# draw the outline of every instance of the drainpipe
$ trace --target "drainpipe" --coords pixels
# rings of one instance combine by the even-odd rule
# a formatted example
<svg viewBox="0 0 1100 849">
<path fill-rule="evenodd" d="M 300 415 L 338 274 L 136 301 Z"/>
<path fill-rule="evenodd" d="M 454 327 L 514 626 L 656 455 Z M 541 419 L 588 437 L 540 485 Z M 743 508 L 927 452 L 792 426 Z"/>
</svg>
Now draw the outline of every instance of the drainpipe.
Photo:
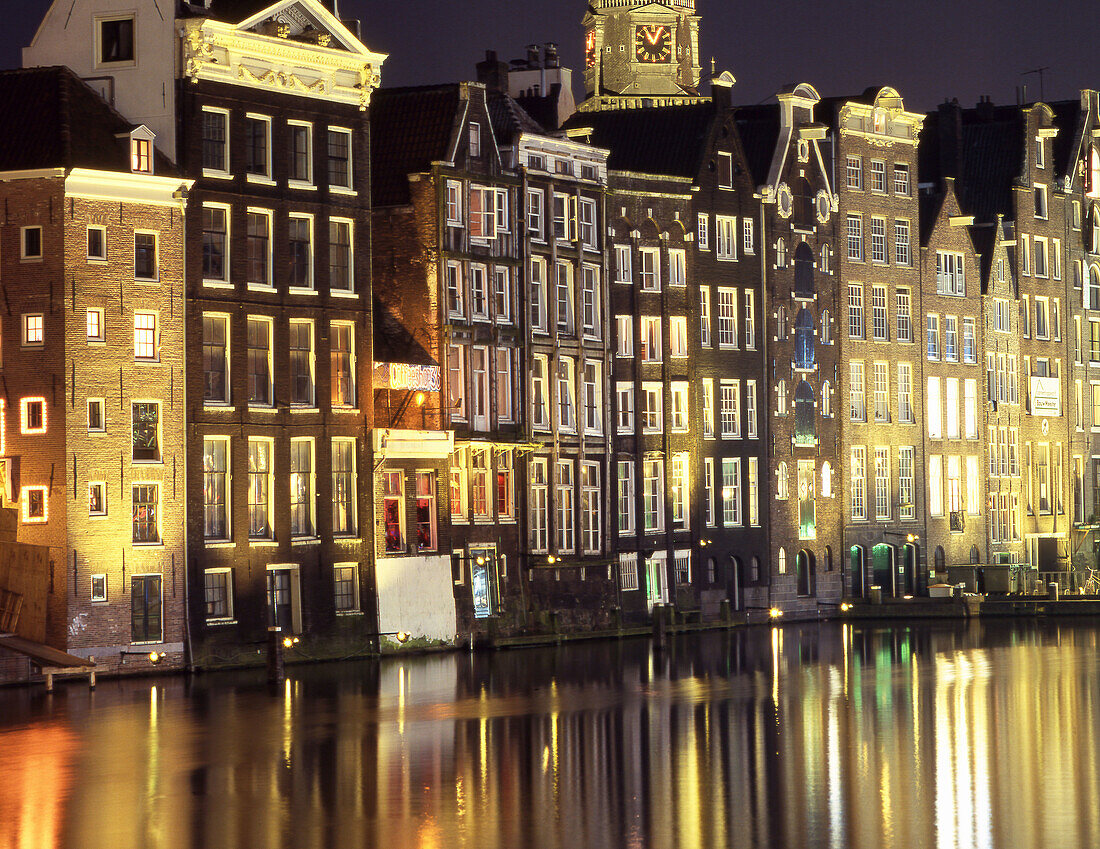
<svg viewBox="0 0 1100 849">
<path fill-rule="evenodd" d="M 763 361 L 764 389 L 763 398 L 769 401 L 766 409 L 770 411 L 770 402 L 771 394 L 768 367 L 768 345 L 767 316 L 769 312 L 769 304 L 766 280 L 767 249 L 768 244 L 763 196 L 754 194 L 754 199 L 760 197 L 759 211 L 761 240 L 759 255 L 760 259 L 761 303 L 761 320 L 760 324 L 763 328 L 761 351 Z M 772 548 L 772 523 L 770 518 L 764 523 L 765 535 L 765 557 L 767 581 L 767 608 L 772 608 L 772 562 L 770 557 Z M 765 459 L 769 459 L 767 472 L 769 487 L 758 487 L 770 491 L 772 431 L 770 413 L 766 412 L 763 418 L 763 427 L 765 451 Z M 770 511 L 771 497 L 768 501 Z"/>
</svg>

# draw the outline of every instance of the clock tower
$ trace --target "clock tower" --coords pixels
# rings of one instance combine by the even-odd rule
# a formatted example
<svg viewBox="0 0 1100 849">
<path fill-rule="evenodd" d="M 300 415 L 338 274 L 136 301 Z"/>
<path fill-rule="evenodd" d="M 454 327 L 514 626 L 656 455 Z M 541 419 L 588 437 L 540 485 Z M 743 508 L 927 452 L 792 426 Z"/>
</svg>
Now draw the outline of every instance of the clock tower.
<svg viewBox="0 0 1100 849">
<path fill-rule="evenodd" d="M 583 111 L 688 103 L 704 99 L 699 95 L 700 73 L 698 42 L 698 17 L 695 13 L 695 0 L 591 0 L 583 21 L 585 42 L 584 61 L 586 101 L 578 108 Z"/>
</svg>

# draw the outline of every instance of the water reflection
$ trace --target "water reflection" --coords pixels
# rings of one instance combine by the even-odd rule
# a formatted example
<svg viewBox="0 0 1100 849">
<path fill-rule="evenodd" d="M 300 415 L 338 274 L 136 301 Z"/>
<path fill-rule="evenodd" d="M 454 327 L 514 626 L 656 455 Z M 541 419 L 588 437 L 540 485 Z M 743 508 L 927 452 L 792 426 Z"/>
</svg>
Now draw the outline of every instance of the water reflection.
<svg viewBox="0 0 1100 849">
<path fill-rule="evenodd" d="M 0 847 L 323 847 L 597 847 L 1079 847 L 1100 845 L 1097 636 L 1095 628 L 952 623 L 908 628 L 837 625 L 768 629 L 676 639 L 668 652 L 654 656 L 645 640 L 479 655 L 453 655 L 296 669 L 284 687 L 271 692 L 258 673 L 103 683 L 94 695 L 76 684 L 49 697 L 39 691 L 0 691 Z"/>
</svg>

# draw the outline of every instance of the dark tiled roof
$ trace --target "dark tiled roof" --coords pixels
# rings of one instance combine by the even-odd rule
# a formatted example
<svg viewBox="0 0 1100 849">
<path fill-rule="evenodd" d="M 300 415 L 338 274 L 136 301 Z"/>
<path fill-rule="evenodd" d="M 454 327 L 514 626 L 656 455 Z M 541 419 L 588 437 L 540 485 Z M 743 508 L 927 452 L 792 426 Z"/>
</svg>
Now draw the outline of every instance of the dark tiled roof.
<svg viewBox="0 0 1100 849">
<path fill-rule="evenodd" d="M 779 108 L 777 103 L 757 106 L 737 107 L 735 113 L 738 128 L 750 172 L 756 186 L 763 185 L 767 180 L 779 135 Z"/>
<path fill-rule="evenodd" d="M 373 334 L 374 360 L 378 362 L 404 363 L 418 365 L 439 365 L 398 318 L 394 316 L 378 298 L 373 298 Z"/>
<path fill-rule="evenodd" d="M 522 133 L 546 134 L 543 126 L 531 116 L 518 101 L 503 93 L 489 93 L 488 108 L 494 134 L 499 145 L 509 144 L 518 135 Z M 535 101 L 543 98 L 534 98 Z"/>
<path fill-rule="evenodd" d="M 278 0 L 211 0 L 208 8 L 204 8 L 201 2 L 188 3 L 180 2 L 181 16 L 189 16 L 208 17 L 228 23 L 240 23 L 250 18 L 254 15 L 275 4 Z M 332 0 L 321 0 L 322 4 L 332 13 L 333 9 Z"/>
<path fill-rule="evenodd" d="M 130 172 L 129 142 L 126 136 L 135 126 L 116 112 L 91 88 L 65 67 L 44 67 L 0 72 L 0 171 L 46 168 L 86 168 Z M 178 173 L 170 161 L 157 151 L 154 171 L 161 175 Z"/>
<path fill-rule="evenodd" d="M 698 174 L 709 131 L 715 115 L 715 105 L 709 101 L 701 104 L 577 113 L 564 124 L 566 128 L 589 128 L 593 130 L 590 140 L 596 146 L 610 149 L 608 169 L 693 178 Z"/>
<path fill-rule="evenodd" d="M 1054 112 L 1054 124 L 1060 131 L 1054 140 L 1052 153 L 1054 173 L 1060 177 L 1065 177 L 1076 152 L 1073 146 L 1078 129 L 1078 124 L 1081 118 L 1081 104 L 1079 99 L 1055 102 L 1049 104 Z"/>
<path fill-rule="evenodd" d="M 456 123 L 460 116 L 460 86 L 455 84 L 417 88 L 379 89 L 373 94 L 370 107 L 372 192 L 372 203 L 376 206 L 404 204 L 409 201 L 407 175 L 429 171 L 432 162 L 447 159 Z"/>
</svg>

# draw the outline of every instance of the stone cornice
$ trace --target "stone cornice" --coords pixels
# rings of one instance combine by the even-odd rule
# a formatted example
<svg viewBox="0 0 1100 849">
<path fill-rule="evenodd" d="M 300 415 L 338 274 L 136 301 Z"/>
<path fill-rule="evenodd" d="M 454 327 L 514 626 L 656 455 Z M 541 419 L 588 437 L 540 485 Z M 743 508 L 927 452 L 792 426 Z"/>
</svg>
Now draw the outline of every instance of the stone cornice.
<svg viewBox="0 0 1100 849">
<path fill-rule="evenodd" d="M 318 45 L 261 34 L 209 19 L 182 20 L 179 30 L 183 61 L 183 74 L 196 84 L 201 81 L 218 82 L 264 90 L 278 90 L 366 109 L 373 91 L 380 83 L 380 69 L 387 56 L 364 48 L 358 51 L 339 50 Z"/>
</svg>

